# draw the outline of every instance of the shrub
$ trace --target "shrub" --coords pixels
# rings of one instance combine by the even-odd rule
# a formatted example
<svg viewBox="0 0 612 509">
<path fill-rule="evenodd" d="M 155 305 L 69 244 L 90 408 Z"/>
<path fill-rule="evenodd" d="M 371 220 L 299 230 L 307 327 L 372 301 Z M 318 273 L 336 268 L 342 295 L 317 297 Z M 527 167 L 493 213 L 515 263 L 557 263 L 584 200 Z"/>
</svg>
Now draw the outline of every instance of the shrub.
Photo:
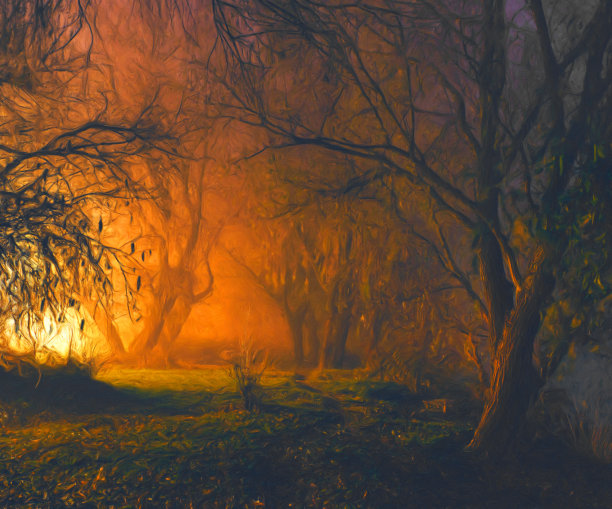
<svg viewBox="0 0 612 509">
<path fill-rule="evenodd" d="M 239 342 L 238 350 L 231 360 L 233 365 L 229 370 L 229 376 L 233 379 L 236 384 L 237 389 L 241 396 L 245 409 L 249 411 L 259 410 L 261 405 L 261 396 L 262 388 L 260 382 L 262 376 L 268 365 L 268 357 L 266 352 L 262 349 L 256 348 L 251 337 L 247 337 Z"/>
<path fill-rule="evenodd" d="M 612 424 L 603 412 L 606 408 L 604 401 L 591 401 L 589 405 L 585 399 L 580 402 L 565 389 L 559 388 L 545 388 L 542 392 L 531 413 L 531 419 L 538 430 L 557 437 L 564 441 L 569 447 L 583 455 L 606 462 L 612 462 Z"/>
<path fill-rule="evenodd" d="M 566 434 L 569 438 L 571 446 L 580 453 L 585 455 L 594 457 L 605 462 L 612 462 L 612 426 L 607 420 L 602 418 L 597 410 L 588 413 L 578 408 L 578 405 L 574 404 L 574 411 L 570 412 L 566 415 Z"/>
</svg>

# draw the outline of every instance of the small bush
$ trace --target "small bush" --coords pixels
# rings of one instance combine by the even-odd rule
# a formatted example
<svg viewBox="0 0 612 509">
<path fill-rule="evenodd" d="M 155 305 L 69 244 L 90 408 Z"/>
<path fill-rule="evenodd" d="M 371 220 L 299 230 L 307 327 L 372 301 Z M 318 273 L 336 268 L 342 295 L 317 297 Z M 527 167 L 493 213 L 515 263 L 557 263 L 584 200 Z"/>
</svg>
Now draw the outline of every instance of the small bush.
<svg viewBox="0 0 612 509">
<path fill-rule="evenodd" d="M 268 358 L 266 353 L 263 349 L 259 349 L 254 346 L 252 338 L 248 337 L 240 341 L 238 351 L 231 359 L 233 365 L 228 372 L 231 379 L 233 379 L 242 398 L 245 409 L 249 411 L 258 410 L 261 405 L 261 394 L 262 390 L 260 382 L 262 376 L 268 365 Z"/>
</svg>

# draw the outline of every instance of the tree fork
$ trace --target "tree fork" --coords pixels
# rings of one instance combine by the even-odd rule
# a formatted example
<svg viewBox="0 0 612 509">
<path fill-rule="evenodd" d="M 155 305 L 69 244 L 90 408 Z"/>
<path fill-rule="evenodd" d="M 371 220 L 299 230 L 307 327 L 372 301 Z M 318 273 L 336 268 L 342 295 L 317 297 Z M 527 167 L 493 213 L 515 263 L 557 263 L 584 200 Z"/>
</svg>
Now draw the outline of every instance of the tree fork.
<svg viewBox="0 0 612 509">
<path fill-rule="evenodd" d="M 540 249 L 532 263 L 532 268 L 523 288 L 517 297 L 517 302 L 505 325 L 493 362 L 493 373 L 489 398 L 479 424 L 468 449 L 490 455 L 500 454 L 508 450 L 522 434 L 528 409 L 541 387 L 541 380 L 533 364 L 533 350 L 535 338 L 540 325 L 540 313 L 554 288 L 555 282 L 549 261 L 550 257 L 544 254 L 544 250 Z"/>
<path fill-rule="evenodd" d="M 486 302 L 489 312 L 489 341 L 492 357 L 494 357 L 503 333 L 505 321 L 514 304 L 514 287 L 506 278 L 501 250 L 497 241 L 492 233 L 486 229 L 479 241 L 478 250 L 481 278 L 483 284 Z"/>
</svg>

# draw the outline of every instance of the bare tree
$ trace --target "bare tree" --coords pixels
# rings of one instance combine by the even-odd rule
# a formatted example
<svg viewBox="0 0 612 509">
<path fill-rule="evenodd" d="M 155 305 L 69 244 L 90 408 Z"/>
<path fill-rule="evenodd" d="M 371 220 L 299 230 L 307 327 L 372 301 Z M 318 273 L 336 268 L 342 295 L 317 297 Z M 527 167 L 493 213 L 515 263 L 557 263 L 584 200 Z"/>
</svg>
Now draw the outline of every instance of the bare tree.
<svg viewBox="0 0 612 509">
<path fill-rule="evenodd" d="M 142 203 L 143 209 L 142 215 L 146 234 L 135 250 L 144 263 L 147 256 L 154 255 L 155 261 L 149 265 L 142 283 L 142 292 L 149 294 L 140 305 L 144 326 L 130 347 L 130 354 L 140 362 L 165 365 L 171 363 L 171 347 L 180 333 L 194 306 L 208 298 L 213 292 L 214 278 L 210 263 L 210 253 L 221 231 L 226 218 L 214 216 L 207 201 L 214 195 L 205 163 L 181 165 L 169 180 L 163 172 L 152 171 L 151 176 L 156 182 L 155 188 L 162 191 L 152 203 Z"/>
<path fill-rule="evenodd" d="M 290 331 L 294 360 L 299 367 L 305 364 L 304 321 L 309 308 L 309 286 L 303 246 L 293 230 L 291 222 L 284 224 L 273 223 L 269 220 L 254 220 L 250 217 L 247 221 L 249 230 L 257 232 L 257 249 L 266 255 L 253 257 L 253 249 L 247 250 L 252 256 L 247 256 L 245 250 L 226 246 L 225 249 L 234 263 L 239 267 L 244 276 L 250 279 L 270 297 L 282 311 Z"/>
<path fill-rule="evenodd" d="M 478 255 L 481 286 L 467 291 L 482 302 L 488 322 L 492 377 L 490 396 L 471 445 L 475 449 L 493 453 L 504 450 L 520 436 L 528 407 L 543 382 L 533 363 L 535 337 L 557 281 L 566 270 L 571 243 L 585 240 L 567 230 L 569 224 L 577 225 L 583 211 L 590 211 L 603 226 L 601 198 L 589 201 L 585 191 L 609 169 L 611 76 L 610 72 L 612 5 L 607 1 L 550 3 L 537 0 L 510 2 L 496 0 L 404 2 L 388 1 L 333 2 L 212 0 L 219 41 L 216 52 L 208 61 L 207 71 L 226 87 L 215 98 L 218 117 L 266 130 L 272 139 L 261 150 L 307 146 L 348 155 L 362 162 L 362 173 L 349 176 L 336 190 L 343 192 L 391 180 L 401 214 L 403 189 L 409 188 L 428 196 L 434 204 L 438 221 L 454 222 L 464 241 L 450 245 L 442 235 L 432 240 L 448 267 L 459 276 L 470 252 Z M 587 287 L 596 287 L 602 266 L 590 266 Z M 525 224 L 523 243 L 519 248 L 516 231 Z M 569 196 L 580 197 L 577 209 L 568 205 Z M 576 17 L 583 20 L 573 28 L 567 21 Z M 598 242 L 609 243 L 609 231 Z M 577 32 L 566 38 L 567 29 Z"/>
</svg>

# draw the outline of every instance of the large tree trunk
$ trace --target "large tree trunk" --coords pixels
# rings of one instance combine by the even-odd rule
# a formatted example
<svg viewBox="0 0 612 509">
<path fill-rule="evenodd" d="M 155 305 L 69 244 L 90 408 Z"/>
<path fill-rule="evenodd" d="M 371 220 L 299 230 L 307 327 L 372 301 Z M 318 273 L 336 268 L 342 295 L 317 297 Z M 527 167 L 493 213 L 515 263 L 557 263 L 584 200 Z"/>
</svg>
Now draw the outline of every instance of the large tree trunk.
<svg viewBox="0 0 612 509">
<path fill-rule="evenodd" d="M 514 304 L 514 290 L 513 286 L 506 277 L 502 255 L 498 242 L 490 231 L 486 230 L 481 236 L 478 247 L 480 266 L 480 273 L 489 314 L 488 320 L 489 330 L 489 344 L 492 357 L 494 357 L 502 337 L 507 317 Z M 497 201 L 495 198 L 487 208 L 489 212 L 497 209 Z"/>
<path fill-rule="evenodd" d="M 479 424 L 469 447 L 473 450 L 490 455 L 498 455 L 508 450 L 520 437 L 523 431 L 528 408 L 537 395 L 541 385 L 541 380 L 533 364 L 533 355 L 534 341 L 540 325 L 540 313 L 554 288 L 554 282 L 549 259 L 540 251 L 532 264 L 530 277 L 526 279 L 523 286 L 517 296 L 517 302 L 505 325 L 494 355 L 493 368 L 489 398 Z"/>
</svg>

